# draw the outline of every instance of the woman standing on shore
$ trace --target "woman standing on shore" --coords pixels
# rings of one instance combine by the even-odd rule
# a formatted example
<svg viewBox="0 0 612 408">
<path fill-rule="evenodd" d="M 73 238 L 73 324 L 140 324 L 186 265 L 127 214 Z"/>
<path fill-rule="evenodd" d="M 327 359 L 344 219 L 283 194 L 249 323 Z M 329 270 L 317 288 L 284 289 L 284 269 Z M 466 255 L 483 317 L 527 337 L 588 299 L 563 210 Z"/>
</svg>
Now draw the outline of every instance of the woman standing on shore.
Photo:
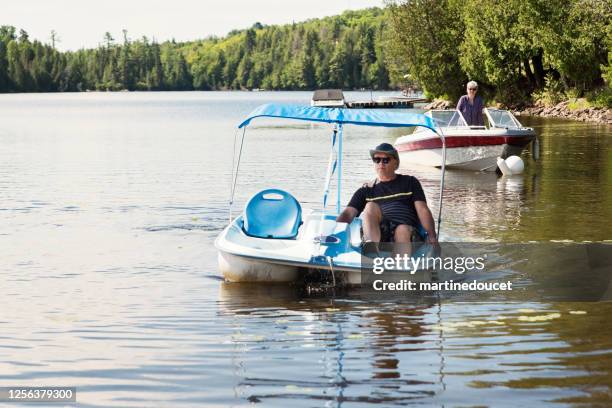
<svg viewBox="0 0 612 408">
<path fill-rule="evenodd" d="M 484 107 L 482 98 L 476 94 L 478 89 L 478 84 L 474 81 L 467 82 L 467 95 L 463 95 L 458 101 L 457 108 L 461 113 L 469 126 L 484 126 L 483 111 L 483 107 Z"/>
</svg>

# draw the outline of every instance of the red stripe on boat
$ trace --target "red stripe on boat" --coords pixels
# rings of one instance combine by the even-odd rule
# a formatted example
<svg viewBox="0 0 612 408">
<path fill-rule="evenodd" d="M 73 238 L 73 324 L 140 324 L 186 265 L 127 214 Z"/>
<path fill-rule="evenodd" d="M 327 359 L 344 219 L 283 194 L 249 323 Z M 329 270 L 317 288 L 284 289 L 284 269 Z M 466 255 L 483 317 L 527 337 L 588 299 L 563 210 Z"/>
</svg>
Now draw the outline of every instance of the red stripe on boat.
<svg viewBox="0 0 612 408">
<path fill-rule="evenodd" d="M 515 146 L 524 146 L 531 142 L 534 136 L 530 135 L 528 136 L 456 136 L 446 137 L 446 147 L 451 148 L 475 146 L 479 146 L 500 145 L 507 144 Z M 395 146 L 398 151 L 409 151 L 427 149 L 434 149 L 442 147 L 442 142 L 440 138 L 433 138 L 422 140 L 402 143 Z"/>
</svg>

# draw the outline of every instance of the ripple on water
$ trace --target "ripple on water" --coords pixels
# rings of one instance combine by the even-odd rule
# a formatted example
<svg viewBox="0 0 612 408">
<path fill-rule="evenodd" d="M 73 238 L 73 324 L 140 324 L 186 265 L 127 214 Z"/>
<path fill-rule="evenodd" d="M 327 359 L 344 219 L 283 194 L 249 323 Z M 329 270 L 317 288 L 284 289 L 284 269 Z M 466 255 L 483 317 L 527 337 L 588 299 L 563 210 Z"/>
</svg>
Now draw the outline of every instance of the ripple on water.
<svg viewBox="0 0 612 408">
<path fill-rule="evenodd" d="M 609 406 L 610 398 L 612 343 L 610 302 L 563 303 L 534 294 L 534 283 L 544 275 L 514 276 L 521 251 L 491 252 L 507 259 L 488 278 L 521 280 L 516 294 L 479 298 L 436 293 L 411 297 L 353 289 L 342 291 L 309 291 L 301 287 L 224 284 L 218 274 L 213 239 L 227 223 L 227 202 L 234 124 L 261 102 L 309 103 L 311 93 L 257 92 L 247 93 L 191 92 L 187 93 L 99 93 L 36 95 L 0 95 L 0 109 L 4 114 L 0 136 L 0 230 L 0 256 L 3 278 L 0 288 L 0 384 L 77 386 L 79 407 L 95 407 L 278 406 L 479 406 Z M 599 127 L 522 118 L 527 126 L 537 125 L 545 154 L 537 164 L 528 160 L 523 178 L 499 178 L 494 174 L 447 172 L 442 233 L 470 241 L 583 240 L 610 239 L 610 201 L 607 177 L 608 133 Z M 295 194 L 306 207 L 318 207 L 328 154 L 326 126 L 296 126 L 273 130 L 267 126 L 255 128 L 246 143 L 234 209 L 239 210 L 255 190 L 278 184 Z M 342 202 L 347 202 L 353 190 L 373 176 L 367 150 L 382 140 L 391 142 L 405 130 L 359 129 L 347 129 Z M 401 169 L 420 178 L 434 213 L 437 205 L 439 169 Z M 584 153 L 575 157 L 551 153 L 567 151 Z"/>
<path fill-rule="evenodd" d="M 196 231 L 220 231 L 225 227 L 220 223 L 216 225 L 187 224 L 156 226 L 146 227 L 145 230 L 149 232 L 156 232 L 177 230 Z"/>
</svg>

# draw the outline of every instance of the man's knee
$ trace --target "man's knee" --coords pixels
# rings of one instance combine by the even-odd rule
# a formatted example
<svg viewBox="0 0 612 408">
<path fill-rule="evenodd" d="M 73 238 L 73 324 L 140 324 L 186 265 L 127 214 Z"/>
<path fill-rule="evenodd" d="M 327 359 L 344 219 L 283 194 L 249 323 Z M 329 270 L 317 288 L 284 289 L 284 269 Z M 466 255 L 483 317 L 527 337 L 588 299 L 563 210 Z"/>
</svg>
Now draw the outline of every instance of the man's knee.
<svg viewBox="0 0 612 408">
<path fill-rule="evenodd" d="M 412 240 L 412 236 L 414 232 L 414 227 L 405 224 L 401 224 L 396 227 L 394 235 L 395 241 L 399 243 L 404 242 L 411 242 Z"/>
<path fill-rule="evenodd" d="M 382 213 L 380 207 L 377 203 L 373 202 L 368 202 L 365 207 L 363 213 L 366 217 L 373 218 L 379 222 L 382 220 Z"/>
</svg>

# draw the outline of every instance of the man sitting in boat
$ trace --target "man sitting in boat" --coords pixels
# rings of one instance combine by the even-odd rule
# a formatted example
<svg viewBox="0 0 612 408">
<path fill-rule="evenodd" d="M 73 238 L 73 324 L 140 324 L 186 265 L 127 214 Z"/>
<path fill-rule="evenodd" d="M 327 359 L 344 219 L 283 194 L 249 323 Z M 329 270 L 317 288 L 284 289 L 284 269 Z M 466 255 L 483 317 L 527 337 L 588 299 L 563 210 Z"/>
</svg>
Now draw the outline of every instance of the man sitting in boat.
<svg viewBox="0 0 612 408">
<path fill-rule="evenodd" d="M 467 95 L 463 95 L 458 101 L 457 108 L 461 113 L 469 126 L 484 126 L 483 110 L 484 106 L 482 98 L 478 95 L 477 96 L 478 84 L 474 81 L 467 82 Z"/>
<path fill-rule="evenodd" d="M 351 223 L 353 219 L 361 214 L 363 226 L 363 242 L 385 242 L 410 243 L 416 239 L 419 222 L 427 233 L 427 243 L 436 244 L 437 240 L 433 217 L 427 205 L 425 195 L 420 183 L 415 177 L 395 173 L 399 166 L 399 156 L 397 151 L 390 143 L 383 143 L 370 151 L 370 155 L 374 163 L 377 177 L 373 182 L 367 183 L 355 192 L 348 205 L 337 218 L 337 222 Z"/>
</svg>

